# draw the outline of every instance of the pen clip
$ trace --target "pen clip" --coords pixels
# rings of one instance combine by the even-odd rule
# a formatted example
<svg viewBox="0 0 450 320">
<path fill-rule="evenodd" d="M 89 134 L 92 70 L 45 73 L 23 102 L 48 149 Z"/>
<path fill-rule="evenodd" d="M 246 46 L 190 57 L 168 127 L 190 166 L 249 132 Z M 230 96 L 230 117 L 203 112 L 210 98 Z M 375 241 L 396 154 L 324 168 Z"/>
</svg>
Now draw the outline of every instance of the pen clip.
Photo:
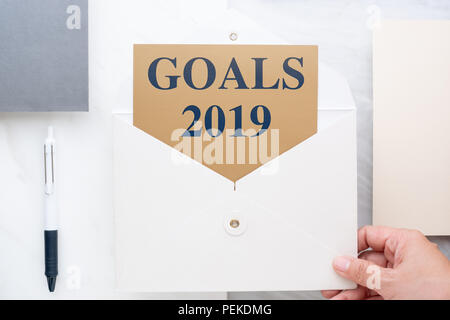
<svg viewBox="0 0 450 320">
<path fill-rule="evenodd" d="M 54 152 L 53 145 L 51 145 L 50 148 L 51 148 L 50 152 L 51 168 L 51 181 L 54 185 L 55 180 L 54 177 Z M 47 148 L 46 144 L 44 144 L 44 161 L 45 179 L 45 184 L 49 183 L 48 182 L 47 163 L 47 152 L 46 148 Z"/>
<path fill-rule="evenodd" d="M 54 145 L 53 130 L 50 126 L 48 130 L 49 134 L 45 142 L 44 147 L 44 166 L 45 180 L 46 194 L 53 194 L 53 184 L 55 183 L 54 164 Z"/>
</svg>

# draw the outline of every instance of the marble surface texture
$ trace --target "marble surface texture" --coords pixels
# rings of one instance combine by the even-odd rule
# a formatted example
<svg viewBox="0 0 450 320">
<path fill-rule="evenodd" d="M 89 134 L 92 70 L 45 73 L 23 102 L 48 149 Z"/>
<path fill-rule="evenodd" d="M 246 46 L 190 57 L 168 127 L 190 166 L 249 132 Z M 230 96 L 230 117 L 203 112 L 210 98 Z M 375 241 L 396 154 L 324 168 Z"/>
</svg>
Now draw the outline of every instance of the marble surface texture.
<svg viewBox="0 0 450 320">
<path fill-rule="evenodd" d="M 0 248 L 0 299 L 23 298 L 38 299 L 61 298 L 127 298 L 150 299 L 179 298 L 226 298 L 226 293 L 167 294 L 121 293 L 114 291 L 114 265 L 112 189 L 112 169 L 111 114 L 115 111 L 129 111 L 131 106 L 132 78 L 130 46 L 135 42 L 161 43 L 183 41 L 188 32 L 186 24 L 193 26 L 207 17 L 207 10 L 226 10 L 223 6 L 206 8 L 205 11 L 189 10 L 184 1 L 96 0 L 90 2 L 90 113 L 0 113 Z M 318 44 L 320 48 L 320 59 L 345 76 L 349 82 L 358 109 L 358 224 L 371 224 L 372 186 L 372 111 L 371 28 L 380 19 L 450 19 L 450 2 L 446 0 L 400 0 L 396 1 L 344 0 L 230 0 L 227 6 L 263 24 L 273 33 L 294 44 Z M 58 184 L 58 202 L 63 213 L 60 219 L 62 232 L 60 238 L 60 274 L 57 294 L 51 295 L 47 292 L 43 264 L 42 206 L 43 180 L 43 143 L 48 125 L 53 125 L 58 139 L 56 177 Z M 250 293 L 228 293 L 230 299 L 246 298 L 251 299 L 309 299 L 320 298 L 320 292 L 254 292 Z M 433 239 L 448 256 L 450 252 L 450 238 L 438 237 Z M 128 60 L 126 66 L 116 62 L 120 54 Z"/>
</svg>

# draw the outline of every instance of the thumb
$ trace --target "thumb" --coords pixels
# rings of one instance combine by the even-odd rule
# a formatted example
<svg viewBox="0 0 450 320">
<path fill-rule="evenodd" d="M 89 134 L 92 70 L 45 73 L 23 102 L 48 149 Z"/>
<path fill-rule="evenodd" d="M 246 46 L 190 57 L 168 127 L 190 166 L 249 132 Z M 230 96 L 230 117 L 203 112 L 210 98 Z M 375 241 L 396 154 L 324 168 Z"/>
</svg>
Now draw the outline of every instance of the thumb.
<svg viewBox="0 0 450 320">
<path fill-rule="evenodd" d="M 388 289 L 392 280 L 392 269 L 387 269 L 379 266 L 369 261 L 352 257 L 340 256 L 342 257 L 336 257 L 333 262 L 333 268 L 339 275 L 369 289 L 376 291 L 378 294 L 383 295 L 382 293 Z"/>
</svg>

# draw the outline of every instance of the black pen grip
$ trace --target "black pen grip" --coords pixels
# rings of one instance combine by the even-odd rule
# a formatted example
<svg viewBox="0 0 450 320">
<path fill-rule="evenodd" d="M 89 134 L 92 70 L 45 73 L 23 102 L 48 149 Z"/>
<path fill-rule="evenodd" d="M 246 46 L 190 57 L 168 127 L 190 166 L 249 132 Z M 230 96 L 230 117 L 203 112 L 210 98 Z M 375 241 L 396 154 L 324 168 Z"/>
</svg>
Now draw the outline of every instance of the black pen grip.
<svg viewBox="0 0 450 320">
<path fill-rule="evenodd" d="M 58 231 L 44 231 L 45 243 L 45 275 L 48 277 L 56 277 L 58 274 Z"/>
</svg>

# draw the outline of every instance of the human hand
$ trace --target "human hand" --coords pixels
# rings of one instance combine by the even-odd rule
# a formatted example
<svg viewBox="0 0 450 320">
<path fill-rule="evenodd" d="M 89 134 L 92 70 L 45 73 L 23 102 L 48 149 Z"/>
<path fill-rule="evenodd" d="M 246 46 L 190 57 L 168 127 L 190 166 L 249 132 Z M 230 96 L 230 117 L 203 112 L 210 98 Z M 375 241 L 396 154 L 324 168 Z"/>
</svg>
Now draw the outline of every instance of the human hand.
<svg viewBox="0 0 450 320">
<path fill-rule="evenodd" d="M 450 262 L 438 248 L 436 244 L 432 243 L 421 233 L 417 231 L 384 227 L 365 226 L 358 231 L 358 250 L 360 254 L 358 259 L 351 257 L 337 257 L 333 262 L 333 268 L 341 276 L 351 280 L 358 284 L 357 289 L 338 291 L 321 291 L 324 298 L 339 300 L 351 300 L 404 299 L 450 299 Z M 373 250 L 364 251 L 370 248 Z"/>
</svg>

